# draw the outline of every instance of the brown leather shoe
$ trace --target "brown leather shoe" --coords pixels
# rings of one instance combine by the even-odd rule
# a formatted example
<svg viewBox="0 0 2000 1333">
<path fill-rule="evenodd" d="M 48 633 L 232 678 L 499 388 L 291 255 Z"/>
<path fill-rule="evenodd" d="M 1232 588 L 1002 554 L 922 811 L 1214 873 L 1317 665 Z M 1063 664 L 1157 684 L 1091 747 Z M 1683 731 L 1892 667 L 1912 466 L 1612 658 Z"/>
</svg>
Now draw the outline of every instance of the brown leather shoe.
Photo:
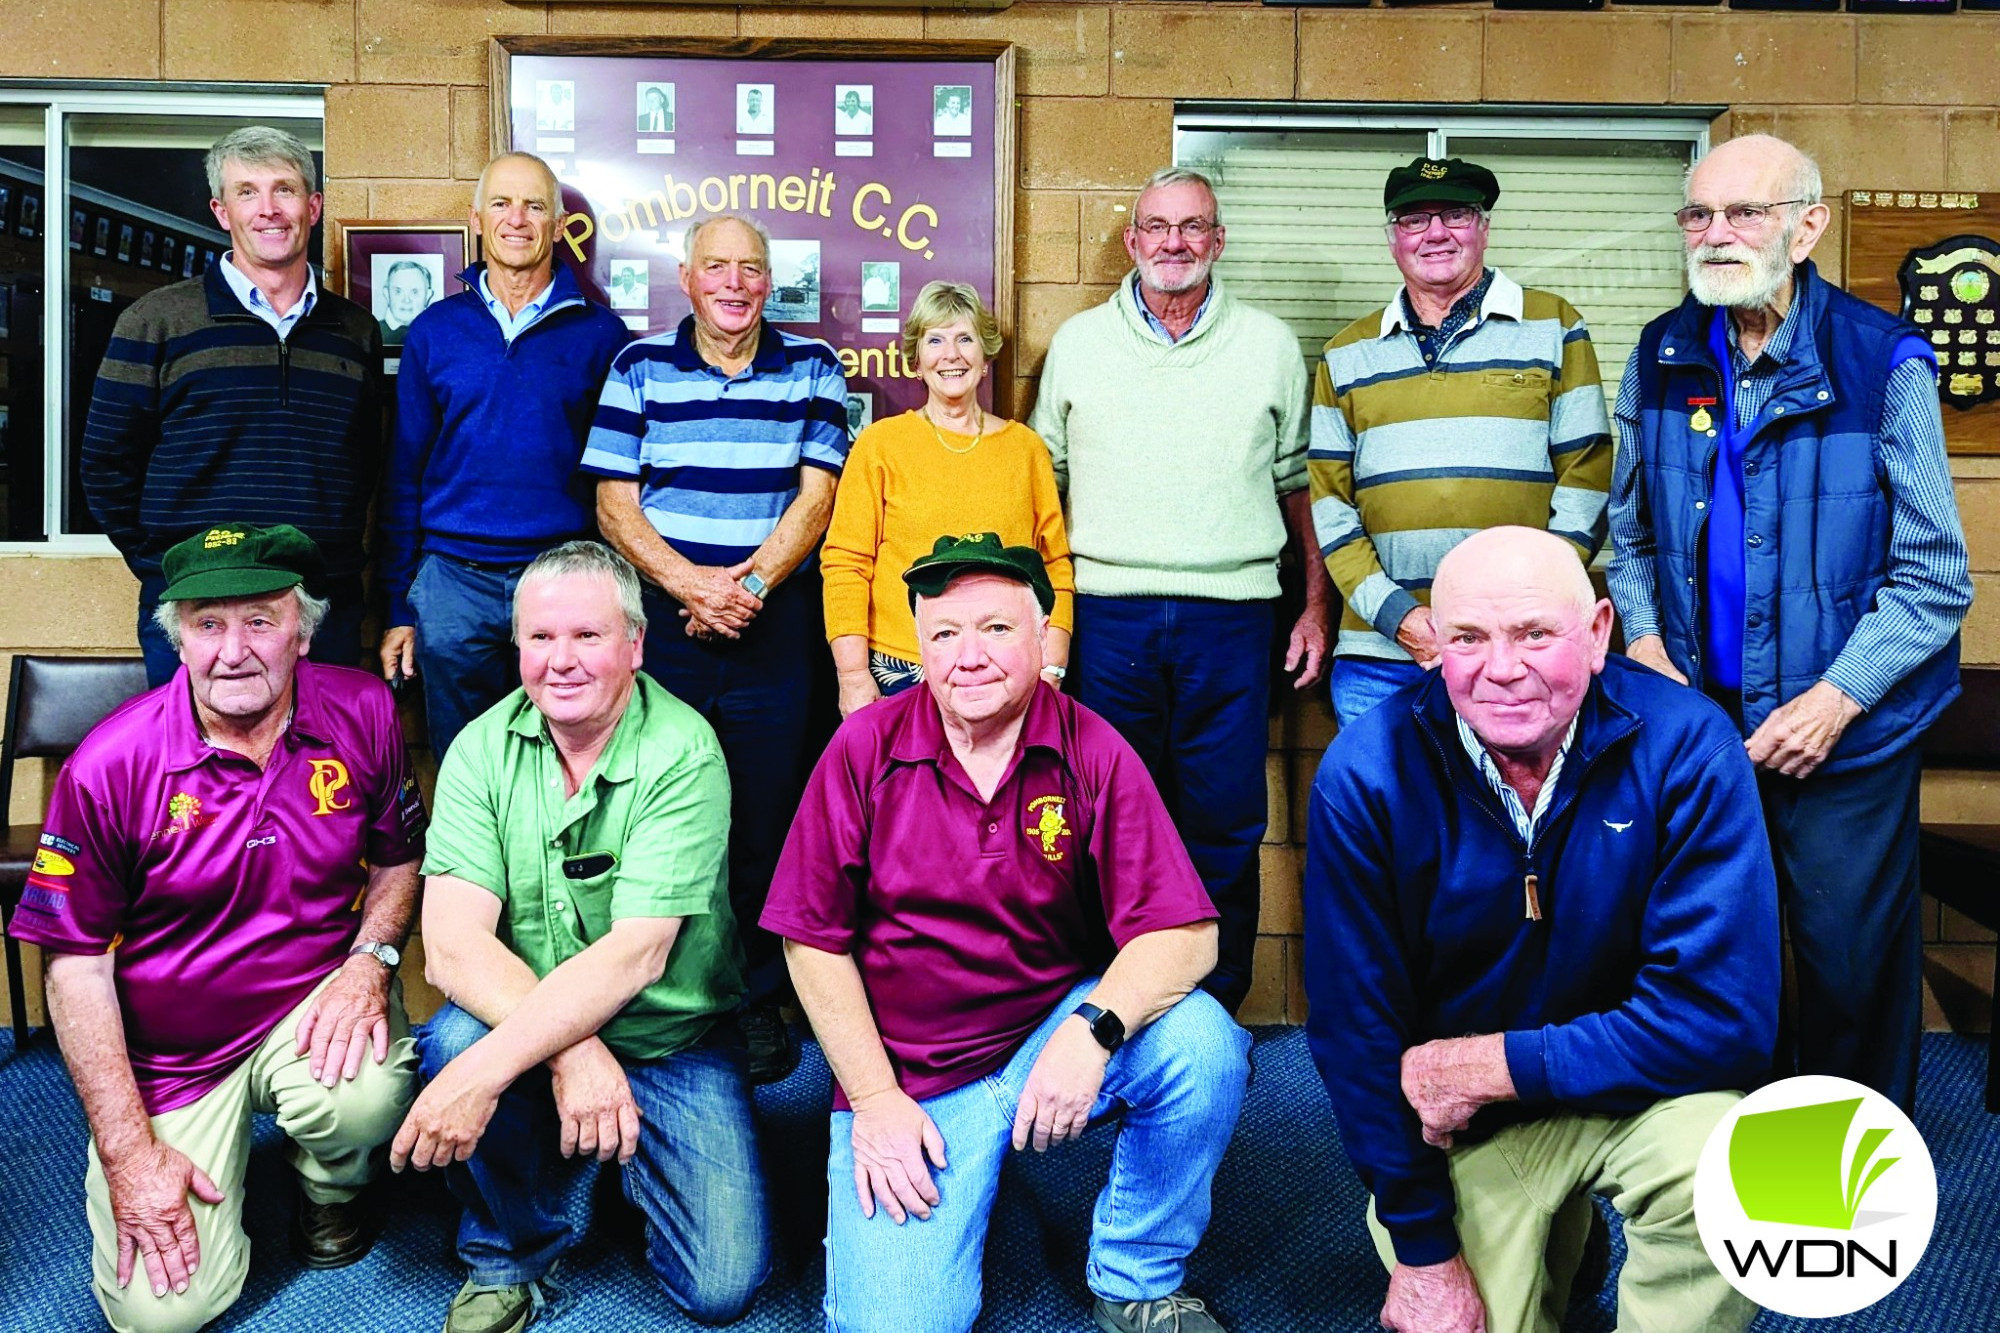
<svg viewBox="0 0 2000 1333">
<path fill-rule="evenodd" d="M 291 1233 L 291 1245 L 294 1255 L 309 1269 L 333 1269 L 351 1265 L 367 1254 L 377 1238 L 377 1226 L 373 1211 L 367 1204 L 365 1194 L 347 1202 L 318 1204 L 302 1193 L 298 1197 Z"/>
</svg>

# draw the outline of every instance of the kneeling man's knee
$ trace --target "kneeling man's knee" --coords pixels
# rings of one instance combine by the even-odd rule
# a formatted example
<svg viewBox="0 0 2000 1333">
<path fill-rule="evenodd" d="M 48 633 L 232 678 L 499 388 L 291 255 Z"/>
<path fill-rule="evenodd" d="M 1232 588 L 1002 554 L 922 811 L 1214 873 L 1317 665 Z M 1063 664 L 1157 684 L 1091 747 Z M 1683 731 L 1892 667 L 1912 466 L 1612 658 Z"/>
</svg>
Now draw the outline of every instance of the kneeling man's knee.
<svg viewBox="0 0 2000 1333">
<path fill-rule="evenodd" d="M 142 1268 L 134 1273 L 130 1286 L 122 1290 L 97 1289 L 97 1299 L 114 1333 L 195 1333 L 228 1309 L 241 1293 L 242 1275 L 212 1286 L 201 1283 L 199 1272 L 186 1293 L 154 1297 Z"/>
</svg>

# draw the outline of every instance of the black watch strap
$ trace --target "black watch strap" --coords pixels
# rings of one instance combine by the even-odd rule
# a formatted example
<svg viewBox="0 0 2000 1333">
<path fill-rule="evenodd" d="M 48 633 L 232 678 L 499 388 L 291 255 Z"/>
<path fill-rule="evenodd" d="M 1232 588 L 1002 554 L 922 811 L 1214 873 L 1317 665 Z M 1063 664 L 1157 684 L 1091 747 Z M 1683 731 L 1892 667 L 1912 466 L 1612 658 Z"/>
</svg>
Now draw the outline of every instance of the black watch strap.
<svg viewBox="0 0 2000 1333">
<path fill-rule="evenodd" d="M 1079 1004 L 1073 1012 L 1086 1020 L 1093 1037 L 1108 1053 L 1115 1053 L 1126 1040 L 1126 1029 L 1121 1019 L 1111 1011 L 1086 1001 Z"/>
</svg>

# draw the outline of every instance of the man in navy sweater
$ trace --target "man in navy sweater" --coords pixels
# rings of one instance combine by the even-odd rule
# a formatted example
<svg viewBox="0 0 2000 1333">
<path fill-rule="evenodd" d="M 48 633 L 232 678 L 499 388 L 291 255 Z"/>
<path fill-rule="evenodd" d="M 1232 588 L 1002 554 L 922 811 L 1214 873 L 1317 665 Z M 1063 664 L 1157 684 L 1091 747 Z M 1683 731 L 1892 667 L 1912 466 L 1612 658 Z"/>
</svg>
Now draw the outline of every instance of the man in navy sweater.
<svg viewBox="0 0 2000 1333">
<path fill-rule="evenodd" d="M 1466 540 L 1439 565 L 1432 600 L 1441 666 L 1338 735 L 1313 784 L 1305 890 L 1309 1041 L 1338 1113 L 1342 1140 L 1373 1199 L 1369 1223 L 1390 1276 L 1382 1324 L 1409 1333 L 1556 1330 L 1599 1193 L 1623 1213 L 1628 1255 L 1619 1280 L 1620 1327 L 1741 1331 L 1756 1313 L 1707 1260 L 1694 1226 L 1691 1185 L 1701 1147 L 1720 1116 L 1769 1070 L 1780 983 L 1774 871 L 1741 738 L 1721 709 L 1698 693 L 1607 652 L 1613 608 L 1594 596 L 1572 547 L 1543 531 L 1501 526 Z"/>
<path fill-rule="evenodd" d="M 431 747 L 441 757 L 461 728 L 519 684 L 511 631 L 512 596 L 522 570 L 541 552 L 593 531 L 594 483 L 576 470 L 609 363 L 629 337 L 620 318 L 584 296 L 571 272 L 555 264 L 553 247 L 564 217 L 559 181 L 544 161 L 527 153 L 505 153 L 488 163 L 476 192 L 471 219 L 482 235 L 485 259 L 459 275 L 466 289 L 429 307 L 411 323 L 401 353 L 396 430 L 382 520 L 385 549 L 381 570 L 391 604 L 380 658 L 385 678 L 416 676 L 423 688 Z"/>
</svg>

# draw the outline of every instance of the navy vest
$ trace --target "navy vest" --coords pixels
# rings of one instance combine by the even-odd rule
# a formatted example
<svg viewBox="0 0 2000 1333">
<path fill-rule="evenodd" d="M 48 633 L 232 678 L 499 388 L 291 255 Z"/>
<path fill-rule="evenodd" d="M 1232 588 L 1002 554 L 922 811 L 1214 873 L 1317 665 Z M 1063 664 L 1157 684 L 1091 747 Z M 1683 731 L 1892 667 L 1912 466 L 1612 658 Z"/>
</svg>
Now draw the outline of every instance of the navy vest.
<svg viewBox="0 0 2000 1333">
<path fill-rule="evenodd" d="M 1792 318 L 1801 321 L 1775 392 L 1750 427 L 1743 457 L 1745 580 L 1742 710 L 1746 737 L 1779 706 L 1820 680 L 1886 581 L 1892 508 L 1875 449 L 1892 355 L 1904 337 L 1923 337 L 1914 327 L 1829 285 L 1809 261 L 1796 267 Z M 1661 633 L 1668 655 L 1692 682 L 1703 679 L 1702 555 L 1722 421 L 1694 430 L 1692 399 L 1710 399 L 1712 417 L 1726 400 L 1707 336 L 1713 311 L 1690 295 L 1681 306 L 1649 323 L 1640 339 L 1639 483 L 1654 540 Z M 1821 772 L 1848 770 L 1882 761 L 1913 741 L 1959 693 L 1957 635 L 1849 726 Z"/>
</svg>

